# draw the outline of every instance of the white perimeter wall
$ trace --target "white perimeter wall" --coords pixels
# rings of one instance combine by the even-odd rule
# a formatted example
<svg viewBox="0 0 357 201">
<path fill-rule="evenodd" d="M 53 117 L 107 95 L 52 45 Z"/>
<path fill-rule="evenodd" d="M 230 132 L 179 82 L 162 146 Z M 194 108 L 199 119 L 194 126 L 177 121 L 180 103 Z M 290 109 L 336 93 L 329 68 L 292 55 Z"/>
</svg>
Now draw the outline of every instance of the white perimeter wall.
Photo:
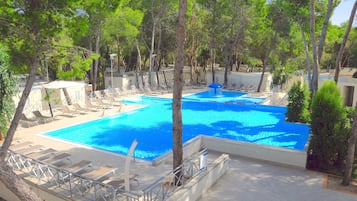
<svg viewBox="0 0 357 201">
<path fill-rule="evenodd" d="M 187 158 L 201 150 L 205 148 L 209 151 L 210 150 L 249 158 L 266 161 L 283 165 L 296 167 L 305 169 L 306 165 L 307 153 L 303 149 L 303 151 L 278 147 L 263 145 L 252 143 L 233 140 L 226 139 L 203 135 L 199 135 L 184 144 L 184 158 Z M 164 155 L 153 160 L 152 163 L 153 165 L 157 165 L 164 161 L 168 161 L 172 160 L 172 151 Z"/>
<path fill-rule="evenodd" d="M 261 145 L 257 144 L 226 139 L 213 137 L 209 136 L 201 135 L 201 146 L 207 148 L 208 150 L 212 150 L 239 156 L 261 160 L 275 163 L 290 166 L 292 166 L 305 169 L 306 165 L 306 160 L 307 156 L 306 151 L 302 151 L 271 146 Z"/>
</svg>

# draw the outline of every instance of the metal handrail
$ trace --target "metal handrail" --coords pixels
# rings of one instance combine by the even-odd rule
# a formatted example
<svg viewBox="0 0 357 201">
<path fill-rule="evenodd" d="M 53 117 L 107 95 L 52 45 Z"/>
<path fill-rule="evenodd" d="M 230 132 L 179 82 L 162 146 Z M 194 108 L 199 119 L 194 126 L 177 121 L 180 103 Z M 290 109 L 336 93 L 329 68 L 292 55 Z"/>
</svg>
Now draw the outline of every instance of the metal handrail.
<svg viewBox="0 0 357 201">
<path fill-rule="evenodd" d="M 181 165 L 171 172 L 168 173 L 143 190 L 143 201 L 162 201 L 167 199 L 174 193 L 185 186 L 191 179 L 201 173 L 203 169 L 200 168 L 200 156 L 208 152 L 205 149 L 200 151 L 200 152 L 189 159 L 184 160 L 182 165 Z"/>
<path fill-rule="evenodd" d="M 102 182 L 90 179 L 78 174 L 70 172 L 64 169 L 57 167 L 53 165 L 44 163 L 41 161 L 27 157 L 26 155 L 19 154 L 13 151 L 9 150 L 6 162 L 9 166 L 15 170 L 20 171 L 31 177 L 37 178 L 37 183 L 43 185 L 54 186 L 61 189 L 65 192 L 65 196 L 72 198 L 84 198 L 87 200 L 94 200 L 117 201 L 139 201 L 141 196 L 140 194 L 133 192 L 125 191 L 124 186 L 118 186 L 118 187 L 103 183 Z"/>
<path fill-rule="evenodd" d="M 7 164 L 13 168 L 37 179 L 38 184 L 50 185 L 59 188 L 64 192 L 66 192 L 65 196 L 77 199 L 95 200 L 116 201 L 137 201 L 141 200 L 148 201 L 162 201 L 167 199 L 177 191 L 182 188 L 194 177 L 202 173 L 204 169 L 202 169 L 201 165 L 200 157 L 207 152 L 206 148 L 189 159 L 184 160 L 182 164 L 173 171 L 168 173 L 143 190 L 142 194 L 126 191 L 123 186 L 117 187 L 84 177 L 84 176 L 74 173 L 68 171 L 50 164 L 46 164 L 38 160 L 30 158 L 25 155 L 19 154 L 9 149 L 7 159 Z"/>
</svg>

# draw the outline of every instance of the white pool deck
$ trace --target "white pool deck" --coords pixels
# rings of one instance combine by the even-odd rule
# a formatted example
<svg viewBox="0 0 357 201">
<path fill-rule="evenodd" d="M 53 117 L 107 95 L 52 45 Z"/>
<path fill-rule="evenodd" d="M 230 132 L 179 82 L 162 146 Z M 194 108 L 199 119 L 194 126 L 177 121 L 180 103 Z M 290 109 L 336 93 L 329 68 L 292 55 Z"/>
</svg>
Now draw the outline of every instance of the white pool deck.
<svg viewBox="0 0 357 201">
<path fill-rule="evenodd" d="M 317 201 L 321 200 L 326 201 L 357 201 L 357 195 L 350 194 L 329 190 L 323 187 L 323 184 L 325 175 L 320 173 L 311 171 L 268 163 L 235 156 L 231 156 L 230 167 L 229 171 L 210 189 L 201 197 L 200 201 L 229 201 L 233 200 L 238 201 Z M 53 148 L 59 151 L 70 153 L 73 162 L 85 159 L 93 161 L 94 165 L 110 165 L 118 168 L 120 173 L 124 171 L 125 157 L 120 155 L 111 153 L 52 139 L 41 135 L 41 133 L 58 128 L 64 127 L 75 124 L 102 117 L 103 112 L 99 111 L 71 118 L 58 116 L 58 120 L 45 124 L 29 128 L 18 128 L 15 134 L 15 138 L 32 141 L 45 146 Z M 156 167 L 151 166 L 148 162 L 137 160 L 131 164 L 131 171 L 139 175 L 140 187 L 142 189 L 149 185 L 171 170 L 171 164 L 167 163 L 162 164 Z M 104 116 L 117 114 L 119 111 L 114 109 L 104 111 Z M 218 157 L 219 153 L 213 152 L 209 152 L 209 160 L 213 160 Z M 133 106 L 125 106 L 120 112 L 131 110 Z"/>
</svg>

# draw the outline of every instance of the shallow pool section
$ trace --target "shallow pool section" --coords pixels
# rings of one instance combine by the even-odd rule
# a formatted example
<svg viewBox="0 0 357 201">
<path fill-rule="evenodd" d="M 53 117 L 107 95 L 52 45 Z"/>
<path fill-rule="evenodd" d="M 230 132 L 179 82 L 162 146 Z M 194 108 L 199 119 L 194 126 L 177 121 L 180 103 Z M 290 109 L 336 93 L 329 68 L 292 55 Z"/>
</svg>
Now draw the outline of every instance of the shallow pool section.
<svg viewBox="0 0 357 201">
<path fill-rule="evenodd" d="M 183 98 L 183 141 L 185 142 L 200 134 L 235 140 L 299 150 L 304 150 L 309 134 L 309 126 L 302 124 L 290 123 L 285 121 L 286 107 L 265 106 L 250 102 L 248 102 L 253 104 L 232 104 L 233 100 L 223 96 L 224 100 L 217 100 L 221 97 L 216 97 L 213 102 L 208 96 L 208 100 L 204 101 L 202 94 L 196 94 L 197 100 L 196 102 L 192 96 L 188 98 Z M 161 155 L 166 153 L 172 149 L 172 112 L 171 108 L 172 100 L 167 98 L 160 98 L 145 96 L 134 99 L 128 99 L 127 102 L 131 104 L 143 104 L 147 105 L 146 107 L 126 113 L 122 113 L 117 115 L 53 131 L 45 134 L 49 136 L 121 154 L 127 154 L 132 141 L 136 139 L 138 143 L 135 153 L 135 157 L 147 160 L 151 160 Z M 239 96 L 243 96 L 247 94 L 234 94 Z M 237 102 L 237 96 L 234 96 L 234 101 Z"/>
<path fill-rule="evenodd" d="M 187 101 L 190 100 L 204 102 L 217 102 L 229 104 L 238 104 L 242 105 L 253 104 L 258 104 L 265 100 L 264 98 L 254 97 L 250 97 L 248 93 L 244 92 L 240 92 L 222 91 L 221 94 L 217 95 L 213 94 L 212 91 L 205 91 L 191 95 L 185 96 L 182 98 Z"/>
</svg>

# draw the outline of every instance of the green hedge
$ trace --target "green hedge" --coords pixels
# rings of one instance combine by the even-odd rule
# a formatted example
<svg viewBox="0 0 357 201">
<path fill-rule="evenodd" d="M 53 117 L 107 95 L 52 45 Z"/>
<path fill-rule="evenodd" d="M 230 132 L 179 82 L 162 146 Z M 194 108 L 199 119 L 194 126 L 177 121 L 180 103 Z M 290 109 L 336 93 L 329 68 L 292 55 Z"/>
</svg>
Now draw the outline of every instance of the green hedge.
<svg viewBox="0 0 357 201">
<path fill-rule="evenodd" d="M 350 131 L 350 123 L 347 117 L 346 109 L 342 103 L 342 97 L 334 81 L 325 81 L 322 87 L 316 94 L 312 102 L 311 127 L 311 131 L 312 133 L 309 146 L 308 168 L 323 170 L 327 170 L 333 168 L 338 168 L 342 167 L 343 159 L 346 155 L 348 135 Z"/>
<path fill-rule="evenodd" d="M 309 110 L 310 98 L 310 93 L 305 84 L 302 84 L 301 81 L 296 82 L 298 83 L 294 83 L 288 93 L 288 101 L 286 117 L 287 117 L 287 121 L 295 122 L 299 122 L 306 123 L 310 122 L 310 114 Z"/>
</svg>

